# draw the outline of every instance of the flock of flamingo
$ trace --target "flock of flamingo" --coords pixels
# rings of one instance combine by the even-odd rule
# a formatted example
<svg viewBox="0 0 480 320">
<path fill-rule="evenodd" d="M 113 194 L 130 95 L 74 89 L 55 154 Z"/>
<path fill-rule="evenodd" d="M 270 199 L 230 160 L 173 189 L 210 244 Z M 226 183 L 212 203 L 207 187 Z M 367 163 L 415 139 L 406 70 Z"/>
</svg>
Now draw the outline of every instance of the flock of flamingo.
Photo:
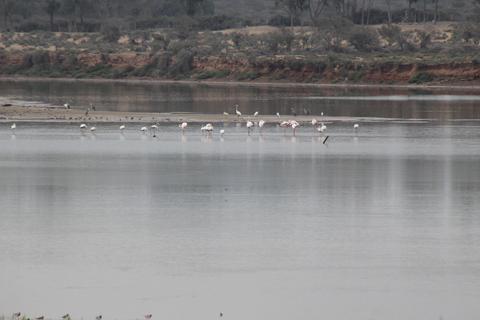
<svg viewBox="0 0 480 320">
<path fill-rule="evenodd" d="M 296 128 L 300 126 L 300 123 L 294 120 L 288 120 L 277 123 L 282 127 L 284 127 L 284 133 L 286 133 L 287 127 L 291 127 L 293 130 L 293 136 L 295 136 L 295 132 Z M 147 126 L 140 127 L 140 131 L 144 134 L 149 130 L 151 130 L 153 134 L 153 137 L 156 137 L 156 132 L 159 128 L 160 123 L 156 123 L 158 124 L 151 125 L 149 129 Z M 213 125 L 209 123 L 201 127 L 201 131 L 210 134 L 213 132 Z M 249 135 L 252 128 L 256 125 L 250 119 L 250 117 L 246 117 L 246 127 Z M 317 128 L 317 131 L 323 134 L 327 128 L 323 122 L 320 122 L 320 124 Z M 182 130 L 183 134 L 185 133 L 185 130 L 189 123 L 183 121 L 179 126 Z M 258 121 L 259 132 L 261 133 L 264 126 L 266 122 L 263 120 Z M 84 123 L 80 124 L 80 129 L 83 134 L 89 127 Z M 313 131 L 315 131 L 315 126 L 317 123 L 317 121 L 314 117 L 311 121 Z M 238 118 L 243 115 L 238 108 L 237 104 L 235 112 Z M 122 124 L 119 128 L 120 132 L 124 133 L 123 132 L 126 128 L 125 124 Z M 92 133 L 96 131 L 96 125 L 90 127 L 89 130 Z M 12 131 L 16 130 L 17 126 L 14 122 L 11 126 Z M 360 127 L 355 123 L 353 127 L 355 131 Z M 220 133 L 223 137 L 225 130 L 221 128 Z M 294 116 L 298 116 L 293 108 L 292 109 L 292 113 Z M 258 111 L 253 114 L 253 117 L 258 117 Z M 226 118 L 230 115 L 226 112 L 223 112 Z M 280 120 L 280 115 L 277 111 L 276 115 Z M 310 115 L 305 108 L 305 114 Z M 69 108 L 68 103 L 64 105 Z M 93 104 L 90 106 L 95 110 Z M 323 111 L 321 115 L 323 118 Z"/>
</svg>

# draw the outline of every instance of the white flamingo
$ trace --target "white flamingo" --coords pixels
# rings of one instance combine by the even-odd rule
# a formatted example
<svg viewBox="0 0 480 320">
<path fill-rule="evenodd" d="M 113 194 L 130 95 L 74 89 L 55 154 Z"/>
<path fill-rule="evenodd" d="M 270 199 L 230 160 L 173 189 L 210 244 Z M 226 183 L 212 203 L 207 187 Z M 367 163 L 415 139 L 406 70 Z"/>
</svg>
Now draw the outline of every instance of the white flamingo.
<svg viewBox="0 0 480 320">
<path fill-rule="evenodd" d="M 258 126 L 259 124 L 260 132 L 262 132 L 263 127 L 265 123 L 265 121 L 264 120 L 260 120 Z"/>
<path fill-rule="evenodd" d="M 359 126 L 358 124 L 354 124 L 353 128 L 356 130 L 360 127 Z"/>
<path fill-rule="evenodd" d="M 96 131 L 96 127 L 94 126 L 90 128 L 91 133 L 92 132 L 95 132 Z"/>
<path fill-rule="evenodd" d="M 284 127 L 284 133 L 286 133 L 286 127 L 290 126 L 291 125 L 291 121 L 290 120 L 288 121 L 284 121 L 279 125 L 283 127 Z"/>
<path fill-rule="evenodd" d="M 256 117 L 259 113 L 257 110 L 254 114 L 254 117 Z"/>
<path fill-rule="evenodd" d="M 153 137 L 156 137 L 156 133 L 155 135 L 156 130 L 158 130 L 158 126 L 156 125 L 152 125 L 151 128 L 153 132 Z"/>
<path fill-rule="evenodd" d="M 188 123 L 186 122 L 184 122 L 178 126 L 182 129 L 183 133 L 185 133 L 185 129 L 188 125 Z"/>
<path fill-rule="evenodd" d="M 120 126 L 119 129 L 122 133 L 125 128 L 125 125 L 124 124 Z"/>
<path fill-rule="evenodd" d="M 11 129 L 14 130 L 16 129 L 16 125 L 14 122 L 11 126 Z"/>
<path fill-rule="evenodd" d="M 147 130 L 148 132 L 148 129 L 145 125 L 145 127 L 143 127 L 140 129 L 143 133 L 144 135 Z"/>
<path fill-rule="evenodd" d="M 83 134 L 83 132 L 87 127 L 87 125 L 85 124 L 81 124 L 80 126 L 80 130 L 82 131 Z"/>
<path fill-rule="evenodd" d="M 210 133 L 213 131 L 213 128 L 212 124 L 208 123 L 208 124 L 202 127 L 201 130 Z"/>
<path fill-rule="evenodd" d="M 253 122 L 252 122 L 248 120 L 246 124 L 246 125 L 248 132 L 249 134 L 250 132 L 250 131 L 253 126 Z"/>
<path fill-rule="evenodd" d="M 299 127 L 299 124 L 298 123 L 294 123 L 292 124 L 293 132 L 293 136 L 295 136 L 295 130 L 298 125 Z"/>
</svg>

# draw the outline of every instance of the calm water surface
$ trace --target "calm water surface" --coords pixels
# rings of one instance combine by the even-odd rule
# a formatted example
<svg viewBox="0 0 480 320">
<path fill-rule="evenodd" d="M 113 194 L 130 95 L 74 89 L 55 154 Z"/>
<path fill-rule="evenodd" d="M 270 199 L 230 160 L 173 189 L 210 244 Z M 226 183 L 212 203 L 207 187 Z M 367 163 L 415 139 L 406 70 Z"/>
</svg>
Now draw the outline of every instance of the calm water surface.
<svg viewBox="0 0 480 320">
<path fill-rule="evenodd" d="M 151 312 L 156 319 L 217 319 L 221 311 L 227 319 L 389 319 L 479 319 L 480 313 L 480 123 L 473 121 L 362 121 L 356 134 L 350 122 L 327 123 L 327 142 L 306 123 L 298 128 L 295 136 L 274 124 L 268 124 L 260 135 L 257 128 L 248 136 L 244 124 L 216 124 L 212 136 L 202 135 L 199 124 L 189 124 L 184 136 L 176 124 L 163 124 L 155 137 L 150 133 L 144 135 L 132 123 L 122 135 L 116 123 L 98 125 L 96 134 L 79 132 L 78 123 L 19 123 L 13 135 L 9 123 L 0 123 L 0 285 L 0 314 L 8 315 L 20 311 L 31 317 L 41 316 L 56 319 L 68 312 L 76 319 L 92 319 L 101 313 L 104 319 L 139 319 Z M 259 108 L 264 105 L 250 101 L 246 105 Z M 222 138 L 218 132 L 220 128 L 227 131 Z"/>
</svg>

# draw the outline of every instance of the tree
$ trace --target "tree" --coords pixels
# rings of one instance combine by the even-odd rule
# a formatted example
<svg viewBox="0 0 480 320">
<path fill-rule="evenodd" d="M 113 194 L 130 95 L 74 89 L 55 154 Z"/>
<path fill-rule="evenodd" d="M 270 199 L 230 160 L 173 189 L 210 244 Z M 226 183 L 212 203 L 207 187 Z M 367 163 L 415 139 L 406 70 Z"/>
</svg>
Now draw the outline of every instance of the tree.
<svg viewBox="0 0 480 320">
<path fill-rule="evenodd" d="M 57 0 L 45 0 L 43 10 L 47 13 L 49 14 L 50 20 L 50 31 L 53 32 L 54 30 L 54 13 L 55 13 L 60 9 L 61 5 L 61 3 Z"/>
<path fill-rule="evenodd" d="M 9 27 L 8 27 L 10 15 L 15 5 L 15 4 L 14 0 L 2 0 L 1 2 L 1 6 L 3 18 L 4 26 L 5 31 L 9 31 Z"/>
<path fill-rule="evenodd" d="M 278 6 L 284 10 L 290 16 L 291 26 L 293 30 L 293 24 L 294 18 L 298 16 L 300 12 L 301 12 L 307 9 L 308 4 L 307 0 L 275 0 L 275 5 Z"/>
<path fill-rule="evenodd" d="M 68 32 L 75 32 L 77 31 L 76 24 L 76 17 L 75 19 L 77 1 L 75 0 L 63 0 L 63 9 L 66 15 L 67 15 L 68 23 Z"/>
<path fill-rule="evenodd" d="M 432 0 L 432 3 L 436 4 L 435 5 L 435 10 L 434 17 L 433 21 L 434 19 L 434 24 L 436 24 L 439 19 L 438 12 L 438 0 Z"/>
<path fill-rule="evenodd" d="M 387 23 L 390 27 L 390 25 L 392 22 L 392 17 L 390 4 L 390 0 L 386 0 L 388 13 L 388 23 Z"/>
<path fill-rule="evenodd" d="M 357 4 L 357 0 L 332 0 L 336 11 L 341 17 L 346 18 L 353 22 L 354 22 L 356 11 Z"/>
<path fill-rule="evenodd" d="M 411 22 L 414 22 L 412 9 L 412 5 L 413 3 L 417 3 L 419 1 L 417 0 L 407 0 L 408 2 L 408 16 L 411 20 Z"/>
<path fill-rule="evenodd" d="M 319 17 L 324 8 L 328 3 L 328 0 L 307 0 L 308 4 L 308 8 L 310 17 L 314 26 L 315 28 L 316 26 L 318 17 Z"/>
<path fill-rule="evenodd" d="M 198 12 L 202 10 L 204 10 L 208 7 L 212 5 L 209 0 L 182 0 L 182 4 L 184 13 L 191 17 Z"/>
</svg>

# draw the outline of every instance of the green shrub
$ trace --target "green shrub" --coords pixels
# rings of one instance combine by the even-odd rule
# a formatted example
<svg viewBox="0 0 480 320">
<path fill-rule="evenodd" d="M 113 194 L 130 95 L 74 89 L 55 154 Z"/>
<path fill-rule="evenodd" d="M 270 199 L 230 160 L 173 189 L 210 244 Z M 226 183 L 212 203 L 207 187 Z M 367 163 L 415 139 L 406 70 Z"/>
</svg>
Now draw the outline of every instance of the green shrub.
<svg viewBox="0 0 480 320">
<path fill-rule="evenodd" d="M 195 77 L 196 80 L 200 80 L 207 79 L 215 77 L 216 73 L 216 70 L 206 70 L 208 71 L 203 71 L 197 74 Z"/>
<path fill-rule="evenodd" d="M 433 81 L 436 77 L 436 75 L 432 73 L 426 72 L 421 72 L 412 76 L 408 81 L 408 83 L 414 83 L 421 84 Z"/>
<path fill-rule="evenodd" d="M 255 79 L 259 77 L 259 73 L 255 70 L 249 70 L 251 71 L 238 72 L 234 74 L 234 78 L 238 80 L 251 80 Z"/>
<path fill-rule="evenodd" d="M 270 78 L 270 80 L 279 80 L 287 78 L 287 77 L 284 72 L 285 71 L 281 71 L 274 73 Z"/>
</svg>

